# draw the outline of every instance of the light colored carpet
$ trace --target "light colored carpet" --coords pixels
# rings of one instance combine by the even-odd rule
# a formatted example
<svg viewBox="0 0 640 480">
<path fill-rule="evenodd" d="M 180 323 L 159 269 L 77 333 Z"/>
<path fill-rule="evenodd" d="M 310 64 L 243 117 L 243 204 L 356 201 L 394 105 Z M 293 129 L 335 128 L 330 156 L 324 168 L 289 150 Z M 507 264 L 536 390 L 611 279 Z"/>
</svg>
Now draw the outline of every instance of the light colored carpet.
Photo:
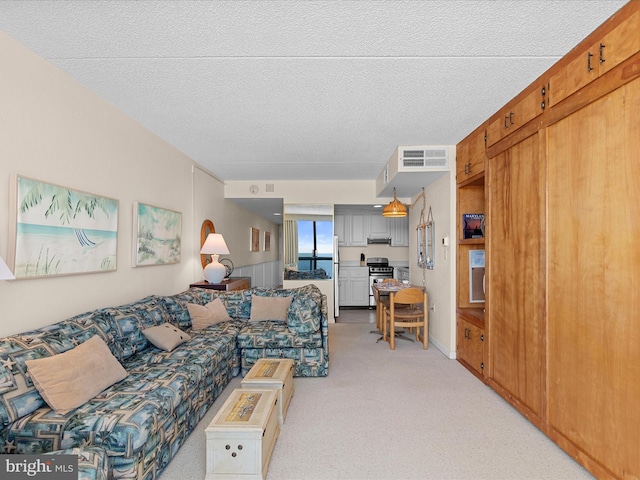
<svg viewBox="0 0 640 480">
<path fill-rule="evenodd" d="M 448 359 L 432 346 L 425 352 L 420 344 L 398 340 L 396 350 L 391 352 L 386 342 L 376 343 L 377 336 L 370 334 L 371 323 L 339 323 L 330 325 L 330 370 L 327 378 L 294 378 L 295 392 L 273 453 L 267 480 L 339 480 L 408 479 L 495 480 L 529 479 L 533 480 L 592 479 L 592 476 L 489 388 L 480 382 L 457 362 Z M 240 386 L 240 377 L 235 377 L 161 476 L 161 480 L 203 479 L 205 475 L 205 427 L 233 389 Z"/>
</svg>

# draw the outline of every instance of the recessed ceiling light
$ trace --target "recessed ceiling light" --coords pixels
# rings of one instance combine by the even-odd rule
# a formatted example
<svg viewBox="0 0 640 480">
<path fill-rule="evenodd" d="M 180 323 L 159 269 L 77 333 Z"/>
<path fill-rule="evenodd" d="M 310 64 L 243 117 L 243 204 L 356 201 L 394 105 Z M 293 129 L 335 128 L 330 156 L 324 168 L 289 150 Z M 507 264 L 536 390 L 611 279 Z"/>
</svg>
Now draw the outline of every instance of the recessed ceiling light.
<svg viewBox="0 0 640 480">
<path fill-rule="evenodd" d="M 277 213 L 272 214 L 275 216 L 281 216 L 281 213 L 275 212 Z"/>
<path fill-rule="evenodd" d="M 373 205 L 373 208 L 382 208 L 382 205 Z"/>
</svg>

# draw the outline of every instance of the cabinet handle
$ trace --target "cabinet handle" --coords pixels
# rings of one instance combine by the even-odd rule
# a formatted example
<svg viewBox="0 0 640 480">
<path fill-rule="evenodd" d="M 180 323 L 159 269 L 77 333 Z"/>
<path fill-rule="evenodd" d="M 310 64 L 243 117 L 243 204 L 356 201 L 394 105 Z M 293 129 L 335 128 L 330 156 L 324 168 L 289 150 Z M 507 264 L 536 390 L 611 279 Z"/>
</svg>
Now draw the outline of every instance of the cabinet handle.
<svg viewBox="0 0 640 480">
<path fill-rule="evenodd" d="M 480 341 L 484 342 L 484 334 L 481 334 L 480 339 Z"/>
<path fill-rule="evenodd" d="M 508 118 L 505 114 L 504 121 L 504 128 L 507 129 L 508 129 L 508 126 L 507 121 L 509 117 Z"/>
<path fill-rule="evenodd" d="M 591 57 L 594 55 L 589 52 L 587 52 L 587 71 L 589 72 L 593 70 L 593 69 L 591 66 Z"/>
<path fill-rule="evenodd" d="M 603 55 L 603 51 L 605 47 L 605 45 L 601 43 L 600 42 L 599 49 L 599 63 L 601 64 L 605 62 L 605 60 Z"/>
<path fill-rule="evenodd" d="M 513 125 L 514 124 L 513 119 L 514 112 L 510 112 L 509 117 L 510 125 Z"/>
</svg>

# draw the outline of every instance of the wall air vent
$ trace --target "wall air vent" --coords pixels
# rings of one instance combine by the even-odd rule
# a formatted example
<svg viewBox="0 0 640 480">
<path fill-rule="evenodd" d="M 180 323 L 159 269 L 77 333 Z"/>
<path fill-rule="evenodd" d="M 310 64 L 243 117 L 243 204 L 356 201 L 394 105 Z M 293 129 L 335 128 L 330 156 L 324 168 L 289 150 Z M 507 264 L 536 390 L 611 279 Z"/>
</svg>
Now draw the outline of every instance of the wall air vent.
<svg viewBox="0 0 640 480">
<path fill-rule="evenodd" d="M 401 154 L 401 162 L 402 168 L 410 169 L 415 168 L 446 168 L 448 164 L 448 151 L 444 148 L 431 148 L 429 149 L 402 149 Z"/>
<path fill-rule="evenodd" d="M 417 194 L 421 189 L 450 171 L 450 167 L 455 169 L 456 145 L 407 145 L 396 147 L 387 163 L 376 178 L 376 196 L 386 198 L 393 196 L 394 189 L 396 189 L 398 197 L 410 197 Z"/>
</svg>

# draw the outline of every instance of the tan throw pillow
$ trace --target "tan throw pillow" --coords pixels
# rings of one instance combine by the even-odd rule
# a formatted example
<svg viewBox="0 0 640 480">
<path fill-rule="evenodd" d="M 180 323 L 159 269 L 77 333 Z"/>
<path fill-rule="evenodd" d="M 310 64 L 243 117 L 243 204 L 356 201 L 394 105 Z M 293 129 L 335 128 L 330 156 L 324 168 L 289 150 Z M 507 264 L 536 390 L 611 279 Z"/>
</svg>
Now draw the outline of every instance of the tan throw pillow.
<svg viewBox="0 0 640 480">
<path fill-rule="evenodd" d="M 179 345 L 191 339 L 189 335 L 168 322 L 160 325 L 148 328 L 142 331 L 143 335 L 156 347 L 166 351 L 171 351 Z"/>
<path fill-rule="evenodd" d="M 59 414 L 64 414 L 87 402 L 109 387 L 127 376 L 127 372 L 113 355 L 103 340 L 95 335 L 88 340 L 74 348 L 63 353 L 49 357 L 26 361 L 28 372 L 37 390 L 49 406 Z"/>
<path fill-rule="evenodd" d="M 217 298 L 203 306 L 196 304 L 188 303 L 187 306 L 191 318 L 193 330 L 200 330 L 217 323 L 232 320 L 228 313 L 228 312 L 222 301 L 218 298 Z"/>
<path fill-rule="evenodd" d="M 250 320 L 254 321 L 273 320 L 286 321 L 288 309 L 292 301 L 293 297 L 265 297 L 254 295 L 252 295 L 251 304 Z"/>
</svg>

